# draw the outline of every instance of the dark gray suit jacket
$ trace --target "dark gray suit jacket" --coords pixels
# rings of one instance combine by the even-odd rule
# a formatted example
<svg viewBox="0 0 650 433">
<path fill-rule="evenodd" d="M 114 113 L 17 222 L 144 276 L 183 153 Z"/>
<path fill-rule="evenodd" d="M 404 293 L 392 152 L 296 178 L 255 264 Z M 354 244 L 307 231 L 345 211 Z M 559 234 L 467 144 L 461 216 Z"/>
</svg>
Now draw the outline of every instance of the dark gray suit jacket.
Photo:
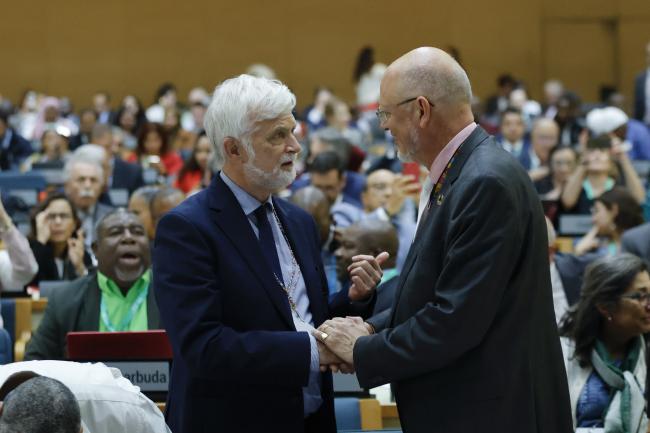
<svg viewBox="0 0 650 433">
<path fill-rule="evenodd" d="M 621 242 L 622 242 L 622 249 L 627 252 L 631 253 L 643 259 L 650 264 L 650 223 L 647 223 L 640 226 L 628 230 L 623 234 Z"/>
<path fill-rule="evenodd" d="M 449 172 L 439 197 L 432 197 L 431 208 L 418 233 L 404 265 L 396 291 L 391 313 L 370 320 L 378 333 L 360 338 L 354 348 L 354 360 L 359 382 L 365 389 L 389 382 L 393 385 L 404 433 L 466 432 L 569 433 L 572 429 L 567 381 L 555 321 L 550 280 L 545 221 L 541 204 L 527 174 L 517 161 L 500 147 L 482 128 L 478 127 L 462 145 Z"/>
<path fill-rule="evenodd" d="M 77 331 L 99 331 L 99 325 L 101 293 L 97 281 L 97 274 L 93 272 L 85 276 L 70 282 L 70 286 L 54 291 L 48 301 L 48 305 L 41 323 L 27 345 L 25 353 L 25 360 L 66 359 L 66 336 L 68 332 Z M 151 286 L 148 291 L 147 304 L 148 329 L 162 329 L 153 290 Z"/>
</svg>

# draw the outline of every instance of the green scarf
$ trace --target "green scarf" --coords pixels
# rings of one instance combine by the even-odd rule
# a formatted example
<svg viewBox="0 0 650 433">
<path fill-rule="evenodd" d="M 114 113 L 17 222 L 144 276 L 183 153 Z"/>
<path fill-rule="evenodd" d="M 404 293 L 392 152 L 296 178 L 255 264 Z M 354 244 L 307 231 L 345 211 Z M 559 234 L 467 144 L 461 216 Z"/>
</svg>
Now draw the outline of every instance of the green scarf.
<svg viewBox="0 0 650 433">
<path fill-rule="evenodd" d="M 617 393 L 620 393 L 620 413 L 615 413 L 615 418 L 620 419 L 620 424 L 611 426 L 605 425 L 605 431 L 615 433 L 631 433 L 636 432 L 637 425 L 631 425 L 632 411 L 632 391 L 630 382 L 625 376 L 625 372 L 633 373 L 641 354 L 642 341 L 640 336 L 633 341 L 620 367 L 617 367 L 602 342 L 598 340 L 592 353 L 592 363 L 595 369 L 601 377 L 612 389 L 608 406 L 603 415 L 604 420 L 612 417 L 607 415 L 610 410 L 615 408 L 611 407 Z M 600 371 L 603 367 L 608 371 Z"/>
</svg>

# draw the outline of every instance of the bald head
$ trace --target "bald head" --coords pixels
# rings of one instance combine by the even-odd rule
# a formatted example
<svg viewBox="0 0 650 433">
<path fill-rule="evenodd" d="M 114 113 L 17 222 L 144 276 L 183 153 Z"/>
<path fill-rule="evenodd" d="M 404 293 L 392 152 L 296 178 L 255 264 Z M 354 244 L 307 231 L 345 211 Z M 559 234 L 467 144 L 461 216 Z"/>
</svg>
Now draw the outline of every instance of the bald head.
<svg viewBox="0 0 650 433">
<path fill-rule="evenodd" d="M 559 136 L 560 132 L 559 127 L 553 119 L 545 118 L 539 118 L 534 123 L 531 132 L 531 143 L 534 151 L 543 163 L 547 162 L 551 151 L 559 142 Z"/>
<path fill-rule="evenodd" d="M 396 60 L 389 66 L 381 82 L 379 116 L 382 127 L 390 131 L 398 152 L 398 157 L 404 161 L 416 162 L 429 167 L 447 143 L 474 120 L 471 105 L 471 86 L 464 70 L 451 56 L 442 50 L 430 47 L 422 47 L 409 52 Z"/>
<path fill-rule="evenodd" d="M 395 91 L 402 95 L 409 95 L 414 96 L 421 95 L 429 98 L 432 103 L 447 106 L 470 105 L 472 97 L 471 86 L 467 74 L 463 69 L 451 56 L 441 49 L 430 47 L 421 47 L 407 53 L 393 62 L 386 71 L 385 77 L 389 79 L 395 79 Z"/>
</svg>

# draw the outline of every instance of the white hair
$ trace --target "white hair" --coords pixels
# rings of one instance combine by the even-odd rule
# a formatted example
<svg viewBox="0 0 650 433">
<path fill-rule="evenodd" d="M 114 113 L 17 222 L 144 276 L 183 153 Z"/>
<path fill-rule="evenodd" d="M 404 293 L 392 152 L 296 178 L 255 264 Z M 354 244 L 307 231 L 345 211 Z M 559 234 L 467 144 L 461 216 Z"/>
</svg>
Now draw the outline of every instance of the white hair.
<svg viewBox="0 0 650 433">
<path fill-rule="evenodd" d="M 104 171 L 103 166 L 106 156 L 106 151 L 102 146 L 94 144 L 87 144 L 81 146 L 74 151 L 64 167 L 63 176 L 64 181 L 68 180 L 75 165 L 79 163 L 84 163 L 93 165 L 98 169 L 100 181 L 104 181 Z"/>
<path fill-rule="evenodd" d="M 221 170 L 225 162 L 225 158 L 223 145 L 225 139 L 229 137 L 240 141 L 245 147 L 250 157 L 253 155 L 250 139 L 251 134 L 255 132 L 256 123 L 266 120 L 275 119 L 292 113 L 296 103 L 295 95 L 280 81 L 246 75 L 242 75 L 226 80 L 216 87 L 210 104 L 205 115 L 204 126 L 206 133 L 212 144 L 214 152 L 214 167 Z"/>
</svg>

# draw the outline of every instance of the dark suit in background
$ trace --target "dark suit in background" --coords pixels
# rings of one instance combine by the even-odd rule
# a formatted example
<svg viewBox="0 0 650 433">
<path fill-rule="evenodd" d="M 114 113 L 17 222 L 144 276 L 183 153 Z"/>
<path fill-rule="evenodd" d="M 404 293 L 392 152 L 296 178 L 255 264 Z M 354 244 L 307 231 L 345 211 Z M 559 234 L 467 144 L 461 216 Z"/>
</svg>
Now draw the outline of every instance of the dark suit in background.
<svg viewBox="0 0 650 433">
<path fill-rule="evenodd" d="M 430 211 L 423 221 L 400 275 L 392 312 L 369 320 L 375 327 L 377 334 L 359 338 L 354 348 L 354 361 L 360 385 L 367 388 L 392 382 L 403 428 L 410 433 L 458 432 L 569 433 L 572 429 L 567 381 L 555 321 L 549 271 L 545 220 L 539 200 L 525 169 L 478 126 L 460 148 L 439 196 L 431 197 Z"/>
<path fill-rule="evenodd" d="M 174 350 L 174 359 L 166 415 L 168 424 L 174 433 L 215 432 L 263 432 L 268 433 L 335 432 L 331 373 L 321 374 L 321 393 L 323 402 L 318 411 L 310 416 L 310 423 L 305 422 L 302 389 L 309 381 L 310 337 L 304 332 L 296 332 L 287 297 L 277 283 L 248 220 L 234 194 L 218 174 L 208 188 L 190 197 L 162 218 L 157 228 L 154 252 L 154 282 L 159 309 Z M 334 314 L 345 314 L 350 303 L 344 291 L 327 304 L 328 287 L 321 260 L 317 229 L 311 216 L 301 209 L 282 200 L 274 199 L 273 203 L 304 278 L 315 327 Z"/>
<path fill-rule="evenodd" d="M 144 185 L 141 165 L 126 162 L 116 156 L 113 160 L 113 164 L 112 182 L 109 187 L 113 189 L 124 189 L 128 190 L 130 194 L 137 189 Z"/>
<path fill-rule="evenodd" d="M 647 77 L 648 71 L 647 70 L 637 75 L 635 80 L 634 95 L 634 118 L 640 121 L 644 122 L 647 111 L 650 107 L 646 107 L 646 89 Z"/>
<path fill-rule="evenodd" d="M 25 360 L 58 359 L 64 359 L 67 349 L 66 338 L 67 332 L 80 331 L 99 331 L 101 292 L 97 280 L 97 272 L 91 272 L 86 276 L 70 282 L 69 286 L 54 291 L 48 300 L 48 305 L 41 323 L 26 347 Z M 147 297 L 147 309 L 148 329 L 160 329 L 160 323 L 158 309 L 156 305 L 153 290 L 149 290 Z"/>
<path fill-rule="evenodd" d="M 622 249 L 627 252 L 631 253 L 643 259 L 650 264 L 650 222 L 626 231 L 623 235 L 621 240 L 622 244 Z"/>
<path fill-rule="evenodd" d="M 36 240 L 30 238 L 29 243 L 39 267 L 38 271 L 34 278 L 28 285 L 37 285 L 42 281 L 73 280 L 79 277 L 76 272 L 74 266 L 67 256 L 63 261 L 63 271 L 60 275 L 55 260 L 53 247 L 49 244 L 42 244 Z M 87 269 L 92 267 L 92 258 L 86 250 L 84 253 L 84 263 Z"/>
<path fill-rule="evenodd" d="M 0 137 L 0 171 L 14 170 L 18 170 L 22 162 L 34 152 L 30 143 L 30 142 L 21 136 L 12 128 L 7 128 L 4 135 Z"/>
</svg>

